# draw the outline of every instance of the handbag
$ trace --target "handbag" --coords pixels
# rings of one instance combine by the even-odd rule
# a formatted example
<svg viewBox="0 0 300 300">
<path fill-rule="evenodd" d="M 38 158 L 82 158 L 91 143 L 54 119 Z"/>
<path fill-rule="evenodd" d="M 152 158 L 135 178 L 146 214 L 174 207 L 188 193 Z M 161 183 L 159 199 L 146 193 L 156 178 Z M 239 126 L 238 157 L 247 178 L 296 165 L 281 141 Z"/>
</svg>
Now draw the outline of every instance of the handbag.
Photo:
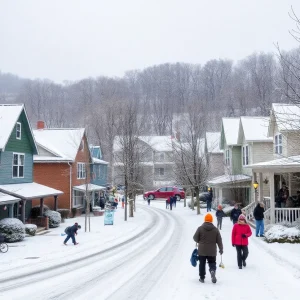
<svg viewBox="0 0 300 300">
<path fill-rule="evenodd" d="M 190 260 L 192 266 L 195 267 L 197 266 L 197 262 L 199 259 L 198 254 L 198 250 L 199 249 L 195 248 L 192 253 Z M 197 243 L 196 246 L 197 248 Z"/>
</svg>

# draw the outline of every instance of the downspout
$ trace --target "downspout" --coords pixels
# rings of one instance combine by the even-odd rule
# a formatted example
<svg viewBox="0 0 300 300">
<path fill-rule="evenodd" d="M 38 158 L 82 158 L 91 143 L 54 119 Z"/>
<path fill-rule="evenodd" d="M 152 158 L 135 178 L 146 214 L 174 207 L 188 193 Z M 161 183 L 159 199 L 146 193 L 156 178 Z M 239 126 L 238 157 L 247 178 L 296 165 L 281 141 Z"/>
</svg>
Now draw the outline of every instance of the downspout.
<svg viewBox="0 0 300 300">
<path fill-rule="evenodd" d="M 70 172 L 69 176 L 70 176 L 69 182 L 70 188 L 69 186 L 70 192 L 70 211 L 72 208 L 72 165 L 69 161 L 68 164 L 70 168 Z"/>
</svg>

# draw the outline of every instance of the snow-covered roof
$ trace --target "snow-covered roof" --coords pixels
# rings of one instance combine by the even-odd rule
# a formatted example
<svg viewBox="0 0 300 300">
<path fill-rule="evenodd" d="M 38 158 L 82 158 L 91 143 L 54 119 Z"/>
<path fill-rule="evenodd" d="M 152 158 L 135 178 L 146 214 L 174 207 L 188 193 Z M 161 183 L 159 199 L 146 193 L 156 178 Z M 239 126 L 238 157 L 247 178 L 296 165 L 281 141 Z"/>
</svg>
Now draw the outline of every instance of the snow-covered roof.
<svg viewBox="0 0 300 300">
<path fill-rule="evenodd" d="M 221 133 L 219 132 L 206 132 L 206 141 L 207 149 L 208 153 L 223 153 L 223 150 L 220 149 L 220 143 Z"/>
<path fill-rule="evenodd" d="M 20 201 L 20 199 L 10 195 L 5 194 L 0 192 L 0 205 L 6 204 L 13 203 Z"/>
<path fill-rule="evenodd" d="M 259 169 L 276 169 L 281 168 L 279 169 L 290 168 L 300 168 L 300 155 L 296 156 L 285 157 L 269 161 L 259 163 L 246 166 L 245 165 L 246 168 Z"/>
<path fill-rule="evenodd" d="M 144 142 L 151 146 L 151 147 L 154 151 L 161 152 L 168 152 L 173 150 L 172 147 L 172 137 L 170 136 L 140 136 L 139 139 Z"/>
<path fill-rule="evenodd" d="M 244 133 L 245 141 L 248 142 L 271 142 L 273 139 L 270 137 L 268 137 L 268 127 L 270 118 L 268 117 L 246 117 L 244 116 L 240 118 L 241 120 L 241 126 Z"/>
<path fill-rule="evenodd" d="M 272 103 L 272 112 L 275 118 L 278 128 L 279 131 L 287 131 L 300 130 L 300 107 L 296 105 L 292 104 Z"/>
<path fill-rule="evenodd" d="M 53 196 L 63 194 L 63 192 L 59 190 L 54 189 L 50 187 L 33 182 L 31 183 L 9 184 L 4 185 L 0 185 L 0 191 L 7 194 L 25 199 L 32 199 L 41 198 L 49 196 Z"/>
<path fill-rule="evenodd" d="M 241 174 L 237 175 L 226 175 L 227 174 L 214 178 L 207 183 L 210 185 L 215 185 L 231 183 L 236 183 L 240 182 L 251 181 L 251 177 L 246 175 Z"/>
<path fill-rule="evenodd" d="M 92 158 L 92 162 L 95 164 L 103 164 L 107 165 L 110 163 L 108 162 L 100 159 L 94 158 Z"/>
<path fill-rule="evenodd" d="M 46 156 L 38 155 L 34 155 L 33 158 L 34 162 L 41 162 L 39 163 L 46 162 L 51 162 L 55 163 L 56 162 L 60 163 L 65 162 L 70 162 L 73 160 L 64 157 L 56 156 Z"/>
<path fill-rule="evenodd" d="M 83 191 L 94 191 L 105 190 L 106 188 L 106 187 L 93 184 L 85 184 L 81 185 L 75 186 L 73 188 L 74 190 Z"/>
<path fill-rule="evenodd" d="M 236 145 L 238 144 L 238 140 L 239 126 L 240 118 L 222 118 L 223 131 L 224 133 L 227 145 Z"/>
<path fill-rule="evenodd" d="M 63 160 L 74 161 L 76 157 L 78 150 L 85 132 L 85 128 L 74 128 L 76 129 L 68 128 L 64 128 L 60 129 L 41 129 L 33 131 L 35 139 L 38 145 L 54 155 L 63 159 Z"/>
</svg>

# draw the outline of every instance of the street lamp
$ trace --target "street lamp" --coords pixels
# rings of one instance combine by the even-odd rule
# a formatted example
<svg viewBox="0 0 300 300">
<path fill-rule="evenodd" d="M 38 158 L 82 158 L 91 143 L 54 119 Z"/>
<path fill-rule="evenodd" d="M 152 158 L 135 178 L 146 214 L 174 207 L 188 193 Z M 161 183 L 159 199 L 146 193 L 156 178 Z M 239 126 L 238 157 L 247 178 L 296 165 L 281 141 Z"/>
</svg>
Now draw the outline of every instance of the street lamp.
<svg viewBox="0 0 300 300">
<path fill-rule="evenodd" d="M 256 192 L 259 185 L 257 181 L 255 181 L 253 182 L 253 186 L 255 190 Z"/>
</svg>

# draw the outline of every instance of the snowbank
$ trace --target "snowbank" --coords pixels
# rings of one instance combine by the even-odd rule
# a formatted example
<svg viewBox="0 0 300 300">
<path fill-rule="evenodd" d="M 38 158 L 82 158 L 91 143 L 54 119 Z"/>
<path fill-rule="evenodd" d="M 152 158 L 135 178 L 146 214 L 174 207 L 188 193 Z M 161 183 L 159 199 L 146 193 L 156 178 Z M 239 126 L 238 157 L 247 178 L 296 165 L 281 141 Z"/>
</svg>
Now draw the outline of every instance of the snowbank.
<svg viewBox="0 0 300 300">
<path fill-rule="evenodd" d="M 22 241 L 25 237 L 25 227 L 23 223 L 18 219 L 14 218 L 5 218 L 0 221 L 0 233 L 5 236 L 5 241 L 8 242 L 15 242 Z"/>
<path fill-rule="evenodd" d="M 274 225 L 269 227 L 265 234 L 265 238 L 268 243 L 272 243 L 276 242 L 281 243 L 300 243 L 300 232 L 299 228 L 295 227 L 288 227 L 281 225 Z"/>
</svg>

